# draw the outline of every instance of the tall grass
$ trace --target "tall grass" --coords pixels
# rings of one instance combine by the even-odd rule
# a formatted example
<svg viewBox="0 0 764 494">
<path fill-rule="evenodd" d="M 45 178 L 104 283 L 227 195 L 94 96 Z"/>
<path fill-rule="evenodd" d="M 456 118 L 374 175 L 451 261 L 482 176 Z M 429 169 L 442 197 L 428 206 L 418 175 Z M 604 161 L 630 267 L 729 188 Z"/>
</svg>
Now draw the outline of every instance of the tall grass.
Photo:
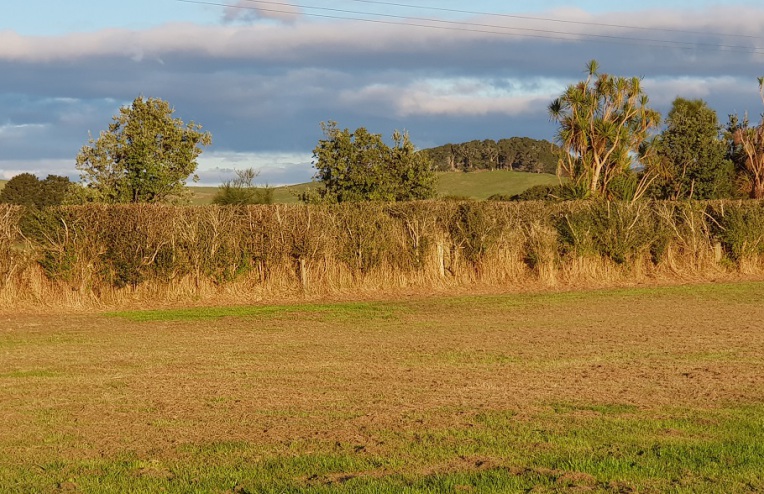
<svg viewBox="0 0 764 494">
<path fill-rule="evenodd" d="M 178 299 L 226 294 L 235 297 L 271 298 L 289 294 L 320 296 L 343 292 L 390 290 L 403 287 L 440 288 L 471 285 L 570 284 L 634 281 L 656 277 L 711 278 L 725 272 L 761 273 L 764 250 L 764 205 L 759 202 L 617 202 L 523 203 L 430 201 L 394 204 L 367 203 L 327 206 L 286 205 L 227 207 L 179 207 L 148 205 L 114 206 L 96 205 L 30 210 L 0 205 L 0 292 L 6 305 L 29 303 L 57 305 L 80 304 L 111 304 L 127 298 Z"/>
</svg>

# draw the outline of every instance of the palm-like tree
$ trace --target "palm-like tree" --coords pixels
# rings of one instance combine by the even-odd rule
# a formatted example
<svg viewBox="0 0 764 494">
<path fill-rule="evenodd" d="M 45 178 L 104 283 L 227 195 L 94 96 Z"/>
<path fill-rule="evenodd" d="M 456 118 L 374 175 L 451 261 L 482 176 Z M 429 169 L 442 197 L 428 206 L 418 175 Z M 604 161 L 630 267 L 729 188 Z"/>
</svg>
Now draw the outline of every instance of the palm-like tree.
<svg viewBox="0 0 764 494">
<path fill-rule="evenodd" d="M 746 114 L 742 122 L 738 121 L 737 115 L 731 115 L 728 129 L 733 145 L 733 157 L 736 164 L 742 173 L 743 180 L 751 198 L 756 199 L 764 199 L 764 114 L 758 126 L 751 127 Z M 764 77 L 758 77 L 759 92 L 764 103 Z"/>
<path fill-rule="evenodd" d="M 607 196 L 610 183 L 616 177 L 629 171 L 642 143 L 648 139 L 650 131 L 660 124 L 660 113 L 647 107 L 648 97 L 642 90 L 640 77 L 626 78 L 598 73 L 598 63 L 593 59 L 587 65 L 588 79 L 567 87 L 563 94 L 549 105 L 550 118 L 559 124 L 557 140 L 562 149 L 558 167 L 558 175 L 569 177 L 587 196 Z"/>
</svg>

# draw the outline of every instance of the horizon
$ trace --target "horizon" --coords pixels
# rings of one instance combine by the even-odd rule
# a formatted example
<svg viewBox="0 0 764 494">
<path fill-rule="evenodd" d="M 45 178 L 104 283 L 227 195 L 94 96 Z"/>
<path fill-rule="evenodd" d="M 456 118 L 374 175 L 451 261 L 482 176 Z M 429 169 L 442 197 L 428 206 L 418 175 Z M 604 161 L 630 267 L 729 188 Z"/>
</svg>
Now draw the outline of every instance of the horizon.
<svg viewBox="0 0 764 494">
<path fill-rule="evenodd" d="M 0 20 L 0 68 L 6 76 L 0 82 L 0 179 L 27 172 L 78 177 L 73 161 L 79 149 L 108 125 L 119 109 L 139 95 L 166 99 L 183 121 L 197 121 L 213 134 L 213 145 L 200 156 L 198 173 L 204 183 L 218 183 L 231 177 L 233 168 L 260 168 L 262 180 L 276 184 L 306 183 L 312 177 L 311 151 L 322 135 L 318 123 L 334 119 L 343 128 L 365 127 L 388 138 L 394 129 L 407 130 L 418 149 L 450 143 L 518 136 L 552 141 L 555 128 L 547 117 L 546 106 L 570 84 L 583 79 L 586 61 L 597 58 L 604 73 L 642 77 L 653 107 L 665 115 L 675 97 L 705 99 L 723 122 L 730 113 L 757 115 L 764 109 L 755 80 L 764 73 L 764 40 L 758 27 L 764 23 L 764 8 L 749 0 L 721 6 L 713 2 L 651 1 L 632 7 L 591 0 L 573 8 L 558 0 L 533 9 L 521 2 L 475 1 L 467 11 L 454 0 L 421 0 L 415 4 L 346 0 L 327 5 L 238 1 L 214 5 L 194 0 L 138 0 L 129 5 L 108 1 L 74 7 L 46 0 L 36 4 L 23 4 Z"/>
</svg>

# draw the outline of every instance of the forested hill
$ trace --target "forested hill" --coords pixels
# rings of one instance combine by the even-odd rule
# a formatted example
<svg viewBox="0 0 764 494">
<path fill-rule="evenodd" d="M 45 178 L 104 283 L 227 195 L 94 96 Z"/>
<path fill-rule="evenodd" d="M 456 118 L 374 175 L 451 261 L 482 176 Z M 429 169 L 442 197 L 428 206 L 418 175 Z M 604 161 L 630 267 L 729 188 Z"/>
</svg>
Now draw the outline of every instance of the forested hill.
<svg viewBox="0 0 764 494">
<path fill-rule="evenodd" d="M 559 147 L 545 140 L 538 140 L 525 137 L 514 137 L 497 141 L 491 140 L 475 140 L 459 144 L 449 144 L 421 151 L 429 155 L 438 171 L 463 171 L 503 169 L 539 173 L 556 173 L 557 163 L 556 151 Z"/>
</svg>

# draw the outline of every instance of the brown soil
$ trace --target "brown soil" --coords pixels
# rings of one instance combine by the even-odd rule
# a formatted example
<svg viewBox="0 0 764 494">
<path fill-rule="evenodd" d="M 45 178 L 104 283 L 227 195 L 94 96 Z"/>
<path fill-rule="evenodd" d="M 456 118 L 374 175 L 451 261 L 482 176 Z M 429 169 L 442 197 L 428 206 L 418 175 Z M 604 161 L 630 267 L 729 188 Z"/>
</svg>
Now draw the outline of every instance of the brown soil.
<svg viewBox="0 0 764 494">
<path fill-rule="evenodd" d="M 393 308 L 393 317 L 365 319 L 298 312 L 272 317 L 225 318 L 197 321 L 134 322 L 101 314 L 1 315 L 0 324 L 0 456 L 25 461 L 52 453 L 71 459 L 118 455 L 126 450 L 161 458 L 176 455 L 182 445 L 238 442 L 261 444 L 270 451 L 289 450 L 290 445 L 332 442 L 359 447 L 371 453 L 385 449 L 380 431 L 403 433 L 447 427 L 471 427 L 480 411 L 509 411 L 520 420 L 557 403 L 624 404 L 650 410 L 673 405 L 703 408 L 764 401 L 764 305 L 759 301 L 724 301 L 709 297 L 657 292 L 646 296 L 598 296 L 536 304 L 516 305 L 465 299 L 414 299 Z M 166 475 L 165 470 L 148 466 L 145 475 Z"/>
</svg>

